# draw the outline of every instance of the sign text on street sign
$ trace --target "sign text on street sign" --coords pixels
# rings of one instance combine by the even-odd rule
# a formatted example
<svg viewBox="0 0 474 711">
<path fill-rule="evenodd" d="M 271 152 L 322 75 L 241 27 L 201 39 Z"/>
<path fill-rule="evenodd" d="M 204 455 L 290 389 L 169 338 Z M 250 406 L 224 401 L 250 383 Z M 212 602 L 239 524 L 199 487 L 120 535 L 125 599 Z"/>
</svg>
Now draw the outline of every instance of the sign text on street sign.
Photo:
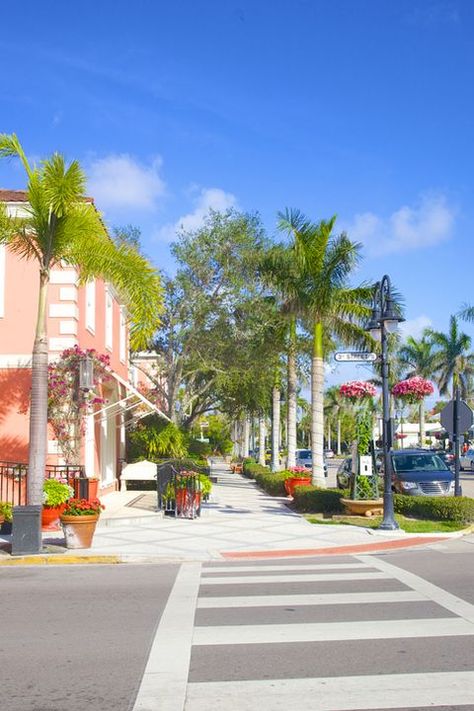
<svg viewBox="0 0 474 711">
<path fill-rule="evenodd" d="M 336 361 L 341 362 L 374 362 L 377 358 L 377 354 L 372 352 L 336 352 L 334 357 Z"/>
</svg>

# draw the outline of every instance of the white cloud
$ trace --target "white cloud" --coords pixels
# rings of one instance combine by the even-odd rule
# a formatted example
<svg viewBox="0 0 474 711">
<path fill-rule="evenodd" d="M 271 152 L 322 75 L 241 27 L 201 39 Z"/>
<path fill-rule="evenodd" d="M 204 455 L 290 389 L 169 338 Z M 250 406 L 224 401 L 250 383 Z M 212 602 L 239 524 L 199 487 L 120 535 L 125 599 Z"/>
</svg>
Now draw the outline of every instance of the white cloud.
<svg viewBox="0 0 474 711">
<path fill-rule="evenodd" d="M 349 237 L 364 244 L 370 256 L 378 256 L 433 246 L 450 238 L 452 234 L 455 218 L 455 208 L 449 205 L 445 196 L 432 194 L 422 196 L 418 203 L 413 206 L 404 205 L 387 217 L 382 217 L 372 212 L 368 212 L 356 215 L 351 223 L 345 227 Z"/>
<path fill-rule="evenodd" d="M 411 336 L 417 340 L 422 336 L 424 329 L 432 327 L 432 322 L 430 318 L 424 315 L 421 315 L 415 318 L 406 320 L 399 325 L 399 329 L 402 340 L 406 340 L 407 336 Z"/>
<path fill-rule="evenodd" d="M 95 199 L 99 209 L 116 208 L 132 208 L 144 210 L 152 210 L 156 208 L 158 200 L 164 195 L 166 187 L 160 173 L 162 162 L 160 157 L 155 157 L 149 165 L 142 164 L 127 154 L 113 154 L 91 162 L 88 172 L 88 190 Z"/>
<path fill-rule="evenodd" d="M 219 188 L 202 188 L 199 194 L 194 200 L 194 210 L 182 216 L 174 223 L 170 223 L 162 227 L 157 233 L 158 239 L 169 241 L 175 238 L 176 233 L 182 230 L 191 231 L 198 228 L 203 224 L 204 220 L 210 209 L 217 211 L 224 211 L 233 207 L 237 207 L 237 199 L 234 195 Z"/>
</svg>

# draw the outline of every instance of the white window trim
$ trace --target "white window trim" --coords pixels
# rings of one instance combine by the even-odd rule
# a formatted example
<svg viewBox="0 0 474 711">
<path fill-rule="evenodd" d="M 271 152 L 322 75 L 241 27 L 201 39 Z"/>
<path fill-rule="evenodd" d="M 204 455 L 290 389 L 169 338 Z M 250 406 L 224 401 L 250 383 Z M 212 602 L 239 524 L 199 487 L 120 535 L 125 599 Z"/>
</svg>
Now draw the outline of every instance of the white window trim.
<svg viewBox="0 0 474 711">
<path fill-rule="evenodd" d="M 120 305 L 120 318 L 119 351 L 119 357 L 121 362 L 125 364 L 127 361 L 127 329 L 126 310 L 126 306 Z"/>
<path fill-rule="evenodd" d="M 87 281 L 85 290 L 86 308 L 86 329 L 93 334 L 95 334 L 96 318 L 96 283 L 94 279 Z"/>
<path fill-rule="evenodd" d="M 105 291 L 105 346 L 108 351 L 113 351 L 113 322 L 114 310 L 113 306 L 114 302 L 113 295 L 109 285 L 107 285 Z"/>
</svg>

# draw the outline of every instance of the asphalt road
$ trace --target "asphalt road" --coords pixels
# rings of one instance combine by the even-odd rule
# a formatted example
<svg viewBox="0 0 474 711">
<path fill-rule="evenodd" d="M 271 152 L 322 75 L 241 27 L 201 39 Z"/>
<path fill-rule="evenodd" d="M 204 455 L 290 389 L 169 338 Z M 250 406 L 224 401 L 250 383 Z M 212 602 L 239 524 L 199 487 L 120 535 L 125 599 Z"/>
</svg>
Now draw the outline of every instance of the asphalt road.
<svg viewBox="0 0 474 711">
<path fill-rule="evenodd" d="M 2 592 L 0 665 L 2 697 L 9 711 L 229 711 L 314 709 L 318 711 L 339 711 L 435 708 L 439 711 L 474 709 L 474 577 L 472 572 L 473 536 L 437 544 L 431 548 L 371 556 L 333 556 L 279 560 L 147 565 L 0 568 Z"/>
</svg>

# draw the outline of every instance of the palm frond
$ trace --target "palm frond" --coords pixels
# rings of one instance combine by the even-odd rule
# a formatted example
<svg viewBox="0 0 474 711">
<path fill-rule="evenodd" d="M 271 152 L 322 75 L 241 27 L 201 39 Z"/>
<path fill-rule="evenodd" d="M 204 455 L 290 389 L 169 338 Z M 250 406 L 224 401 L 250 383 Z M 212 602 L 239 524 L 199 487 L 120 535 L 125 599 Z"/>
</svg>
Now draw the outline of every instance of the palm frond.
<svg viewBox="0 0 474 711">
<path fill-rule="evenodd" d="M 32 170 L 22 147 L 16 134 L 0 134 L 0 157 L 18 157 L 22 163 L 25 170 L 28 176 L 31 174 Z"/>
</svg>

